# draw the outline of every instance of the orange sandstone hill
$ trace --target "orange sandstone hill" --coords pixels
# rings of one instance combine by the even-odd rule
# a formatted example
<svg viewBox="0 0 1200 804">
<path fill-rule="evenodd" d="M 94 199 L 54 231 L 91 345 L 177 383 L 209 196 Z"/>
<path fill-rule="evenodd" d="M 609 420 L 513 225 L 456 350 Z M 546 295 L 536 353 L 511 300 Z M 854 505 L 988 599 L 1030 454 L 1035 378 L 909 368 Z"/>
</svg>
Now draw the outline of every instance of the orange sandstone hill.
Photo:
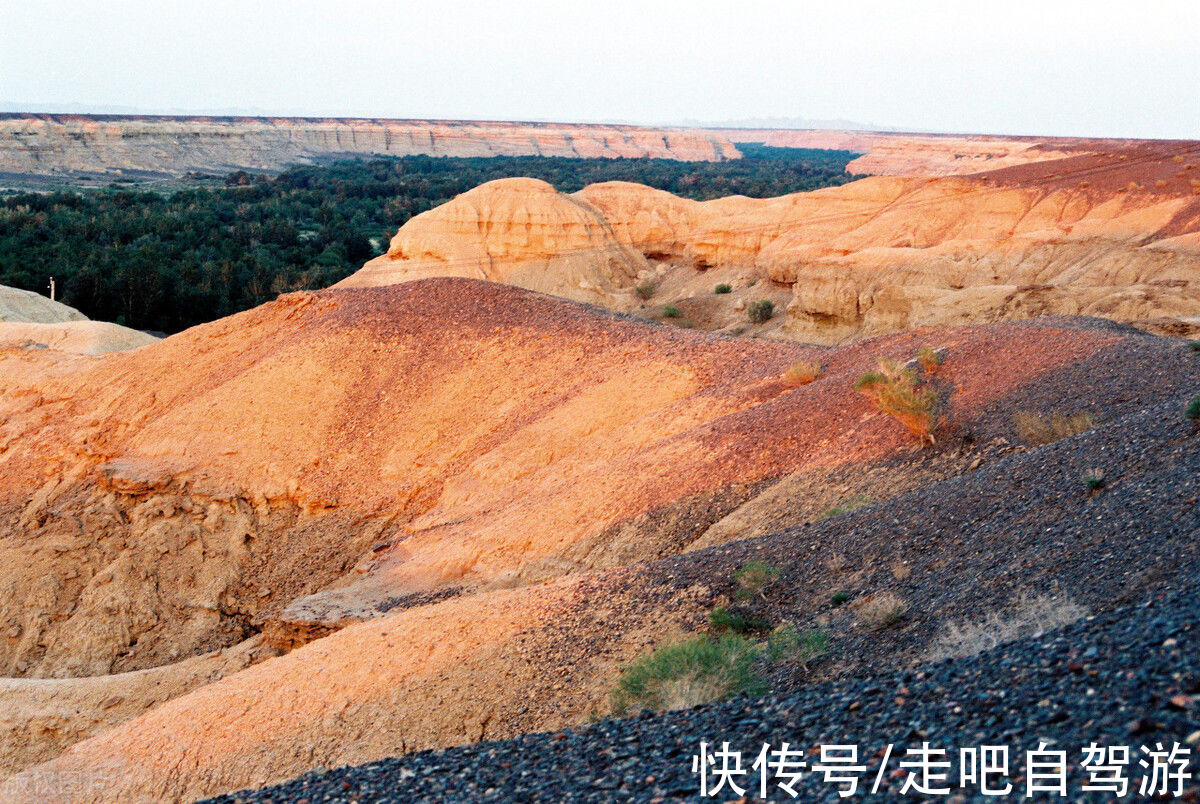
<svg viewBox="0 0 1200 804">
<path fill-rule="evenodd" d="M 644 157 L 697 161 L 718 161 L 740 157 L 736 147 L 719 134 L 618 125 L 344 118 L 186 117 L 52 114 L 0 114 L 0 172 L 34 176 L 106 173 L 181 175 L 189 171 L 278 170 L 293 164 L 360 155 L 419 155 L 471 157 L 485 156 Z"/>
<path fill-rule="evenodd" d="M 829 343 L 923 326 L 1014 319 L 1057 313 L 1101 316 L 1159 332 L 1184 334 L 1200 328 L 1200 143 L 1120 144 L 1103 152 L 1037 161 L 973 175 L 932 178 L 874 177 L 833 188 L 769 199 L 727 198 L 698 203 L 635 184 L 612 182 L 590 186 L 568 197 L 531 178 L 493 181 L 407 222 L 393 239 L 388 252 L 338 284 L 342 287 L 375 286 L 435 275 L 469 276 L 504 282 L 654 317 L 671 304 L 693 325 L 714 330 L 745 327 L 747 303 L 761 297 L 786 305 L 786 312 L 767 324 L 769 330 L 810 342 Z M 732 294 L 713 296 L 715 283 L 731 284 Z"/>
<path fill-rule="evenodd" d="M 43 351 L 0 351 L 0 660 L 11 679 L 0 685 L 0 700 L 16 717 L 0 723 L 8 779 L 0 798 L 86 801 L 191 798 L 282 778 L 308 769 L 578 722 L 599 710 L 620 661 L 704 618 L 716 599 L 706 581 L 645 580 L 637 563 L 817 519 L 827 507 L 867 489 L 877 500 L 980 464 L 969 444 L 926 456 L 899 424 L 875 410 L 852 386 L 881 356 L 905 360 L 926 344 L 948 355 L 933 382 L 945 400 L 949 428 L 981 443 L 1000 432 L 988 418 L 1022 393 L 1055 408 L 1074 388 L 1059 377 L 1146 339 L 1114 327 L 988 325 L 903 334 L 833 349 L 674 329 L 500 284 L 444 277 L 385 287 L 295 294 L 131 352 L 88 358 Z M 797 361 L 818 361 L 821 375 L 807 386 L 788 380 L 786 370 Z M 1155 367 L 1193 365 L 1180 349 L 1160 349 Z"/>
</svg>

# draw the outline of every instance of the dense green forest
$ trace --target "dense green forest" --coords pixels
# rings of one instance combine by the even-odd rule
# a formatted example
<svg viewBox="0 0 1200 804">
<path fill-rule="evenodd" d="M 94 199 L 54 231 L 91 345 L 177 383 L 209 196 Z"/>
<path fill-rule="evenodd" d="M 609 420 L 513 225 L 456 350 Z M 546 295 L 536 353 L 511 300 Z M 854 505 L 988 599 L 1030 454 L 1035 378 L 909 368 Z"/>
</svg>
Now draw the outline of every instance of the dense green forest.
<svg viewBox="0 0 1200 804">
<path fill-rule="evenodd" d="M 596 181 L 631 180 L 699 200 L 734 194 L 767 197 L 843 183 L 851 178 L 843 170 L 856 153 L 740 145 L 746 158 L 717 164 L 645 159 L 576 159 L 533 157 L 454 158 L 410 157 L 298 167 L 273 177 L 241 173 L 167 193 L 118 188 L 86 192 L 20 193 L 0 196 L 0 284 L 44 292 L 50 277 L 55 276 L 61 300 L 94 319 L 114 321 L 141 329 L 172 332 L 261 304 L 288 290 L 326 287 L 349 274 L 383 250 L 396 229 L 408 219 L 486 181 L 513 176 L 538 177 L 569 193 Z"/>
</svg>

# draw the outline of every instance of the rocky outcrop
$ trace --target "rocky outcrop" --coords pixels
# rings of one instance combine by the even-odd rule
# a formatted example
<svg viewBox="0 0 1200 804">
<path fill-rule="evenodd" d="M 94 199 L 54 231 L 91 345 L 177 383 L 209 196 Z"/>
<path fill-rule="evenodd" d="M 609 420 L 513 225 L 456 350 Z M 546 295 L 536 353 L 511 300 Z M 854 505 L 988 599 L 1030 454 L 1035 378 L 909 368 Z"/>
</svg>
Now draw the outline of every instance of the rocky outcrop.
<svg viewBox="0 0 1200 804">
<path fill-rule="evenodd" d="M 602 158 L 641 157 L 712 162 L 741 156 L 731 143 L 719 135 L 680 130 L 618 125 L 329 118 L 179 117 L 29 114 L 0 114 L 0 172 L 36 176 L 82 173 L 143 173 L 181 175 L 189 171 L 220 172 L 241 169 L 269 171 L 316 160 L 361 155 L 422 155 L 472 157 L 529 155 Z"/>
<path fill-rule="evenodd" d="M 374 285 L 444 274 L 491 279 L 649 315 L 669 304 L 681 309 L 694 325 L 722 328 L 743 315 L 736 306 L 780 288 L 791 289 L 783 328 L 793 337 L 822 344 L 913 328 L 1032 317 L 1055 313 L 1102 316 L 1159 332 L 1186 334 L 1200 327 L 1200 144 L 1165 144 L 1018 165 L 973 176 L 929 178 L 873 177 L 834 188 L 770 199 L 726 198 L 699 203 L 636 184 L 612 182 L 589 186 L 569 197 L 523 179 L 493 182 L 409 221 L 394 238 L 389 252 L 340 284 L 347 286 Z M 636 285 L 648 279 L 655 283 L 649 304 L 634 294 Z M 733 293 L 717 298 L 711 293 L 715 282 L 731 283 Z"/>
</svg>

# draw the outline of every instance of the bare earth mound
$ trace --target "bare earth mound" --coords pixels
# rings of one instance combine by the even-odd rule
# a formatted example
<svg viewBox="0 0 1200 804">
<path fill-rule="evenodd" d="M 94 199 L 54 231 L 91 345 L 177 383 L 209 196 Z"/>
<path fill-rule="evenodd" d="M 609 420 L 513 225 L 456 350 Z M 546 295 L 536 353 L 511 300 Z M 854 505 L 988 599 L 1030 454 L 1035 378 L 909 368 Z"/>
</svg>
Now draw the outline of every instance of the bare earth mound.
<svg viewBox="0 0 1200 804">
<path fill-rule="evenodd" d="M 93 356 L 130 349 L 156 342 L 159 338 L 112 323 L 91 321 L 75 309 L 32 292 L 0 285 L 0 350 L 49 351 Z"/>
<path fill-rule="evenodd" d="M 57 323 L 86 320 L 85 316 L 69 306 L 51 300 L 39 294 L 33 292 L 0 285 L 0 322 L 37 323 Z"/>
<path fill-rule="evenodd" d="M 148 334 L 112 323 L 92 321 L 69 321 L 60 323 L 34 323 L 0 322 L 0 349 L 45 349 L 93 356 L 132 349 L 158 342 L 158 338 Z"/>
</svg>

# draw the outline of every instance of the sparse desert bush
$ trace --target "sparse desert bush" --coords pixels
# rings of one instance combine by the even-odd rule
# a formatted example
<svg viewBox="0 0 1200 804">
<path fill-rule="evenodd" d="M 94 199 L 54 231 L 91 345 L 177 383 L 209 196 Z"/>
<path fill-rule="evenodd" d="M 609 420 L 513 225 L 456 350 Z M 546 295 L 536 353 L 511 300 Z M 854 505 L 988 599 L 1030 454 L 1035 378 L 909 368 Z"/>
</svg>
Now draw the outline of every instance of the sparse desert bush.
<svg viewBox="0 0 1200 804">
<path fill-rule="evenodd" d="M 905 618 L 909 610 L 909 605 L 904 599 L 891 592 L 883 592 L 866 597 L 857 607 L 857 614 L 862 621 L 872 627 L 878 629 L 888 628 L 895 625 Z"/>
<path fill-rule="evenodd" d="M 1200 352 L 1200 340 L 1192 340 L 1187 343 L 1193 352 Z"/>
<path fill-rule="evenodd" d="M 935 389 L 919 385 L 914 370 L 906 368 L 891 360 L 881 358 L 878 371 L 868 372 L 860 377 L 854 386 L 857 390 L 872 399 L 878 409 L 894 418 L 908 430 L 923 440 L 935 443 L 933 432 L 939 421 L 939 398 Z"/>
<path fill-rule="evenodd" d="M 714 291 L 715 294 L 727 294 L 732 292 L 732 286 L 727 283 L 720 283 L 715 286 Z"/>
<path fill-rule="evenodd" d="M 848 592 L 840 591 L 833 594 L 830 599 L 830 602 L 833 607 L 840 607 L 850 601 L 851 596 Z"/>
<path fill-rule="evenodd" d="M 612 711 L 619 715 L 635 713 L 644 709 L 663 710 L 686 708 L 744 693 L 761 696 L 767 688 L 752 666 L 762 650 L 745 637 L 726 633 L 717 638 L 701 635 L 663 646 L 640 656 L 624 668 L 610 696 Z"/>
<path fill-rule="evenodd" d="M 1195 420 L 1200 419 L 1200 394 L 1191 400 L 1185 411 L 1185 416 L 1190 419 Z"/>
<path fill-rule="evenodd" d="M 873 500 L 867 496 L 861 495 L 856 495 L 832 507 L 831 507 L 821 514 L 817 521 L 819 521 L 839 516 L 864 506 L 872 504 Z"/>
<path fill-rule="evenodd" d="M 942 354 L 932 348 L 924 345 L 918 352 L 916 358 L 918 362 L 927 373 L 934 374 L 938 371 L 943 362 L 943 358 Z"/>
<path fill-rule="evenodd" d="M 1056 411 L 1045 417 L 1028 411 L 1019 411 L 1014 416 L 1014 424 L 1021 438 L 1030 446 L 1043 445 L 1084 432 L 1096 426 L 1096 418 L 1085 410 L 1066 415 Z"/>
<path fill-rule="evenodd" d="M 735 610 L 731 610 L 725 607 L 719 607 L 710 613 L 710 623 L 715 629 L 723 631 L 732 631 L 739 634 L 760 633 L 770 630 L 771 626 L 770 622 L 762 618 Z"/>
<path fill-rule="evenodd" d="M 750 321 L 754 323 L 764 323 L 772 318 L 774 311 L 774 304 L 771 300 L 764 299 L 751 302 L 747 308 L 747 313 Z"/>
<path fill-rule="evenodd" d="M 680 311 L 675 305 L 667 305 L 663 307 L 662 316 L 668 318 L 678 318 L 682 315 Z"/>
<path fill-rule="evenodd" d="M 790 387 L 799 387 L 813 382 L 821 376 L 823 370 L 820 363 L 813 361 L 803 361 L 792 364 L 782 375 L 783 381 Z"/>
<path fill-rule="evenodd" d="M 638 283 L 635 287 L 636 294 L 643 300 L 647 300 L 653 296 L 657 290 L 657 282 L 649 278 Z"/>
<path fill-rule="evenodd" d="M 772 632 L 768 639 L 767 648 L 767 656 L 772 662 L 789 661 L 797 663 L 806 668 L 808 664 L 829 652 L 830 638 L 826 633 L 818 629 L 799 630 L 792 625 L 783 625 Z"/>
<path fill-rule="evenodd" d="M 739 596 L 746 598 L 756 595 L 764 599 L 766 598 L 765 591 L 778 580 L 781 574 L 780 568 L 760 560 L 753 560 L 746 563 L 743 567 L 733 574 L 733 579 L 739 587 Z"/>
<path fill-rule="evenodd" d="M 955 658 L 973 655 L 1010 641 L 1036 635 L 1075 621 L 1087 615 L 1087 611 L 1069 599 L 1057 599 L 1043 595 L 1034 596 L 1022 595 L 1015 604 L 1005 611 L 991 613 L 979 621 L 948 622 L 931 651 L 931 659 Z"/>
<path fill-rule="evenodd" d="M 1082 479 L 1089 492 L 1094 492 L 1100 490 L 1104 485 L 1104 473 L 1102 469 L 1094 469 L 1089 469 L 1083 474 Z"/>
</svg>

